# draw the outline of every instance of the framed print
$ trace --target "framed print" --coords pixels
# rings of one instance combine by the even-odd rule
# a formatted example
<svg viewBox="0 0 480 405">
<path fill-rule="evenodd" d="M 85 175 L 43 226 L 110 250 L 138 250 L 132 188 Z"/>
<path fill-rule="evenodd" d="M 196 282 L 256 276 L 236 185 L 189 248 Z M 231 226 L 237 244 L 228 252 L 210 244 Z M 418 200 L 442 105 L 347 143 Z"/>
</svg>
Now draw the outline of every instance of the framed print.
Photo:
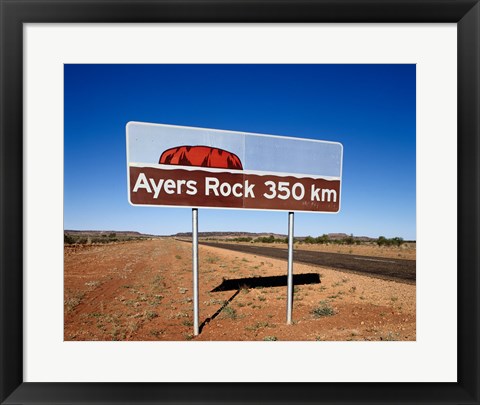
<svg viewBox="0 0 480 405">
<path fill-rule="evenodd" d="M 1 87 L 1 403 L 311 403 L 479 403 L 478 348 L 478 211 L 479 5 L 477 1 L 381 2 L 202 2 L 38 1 L 28 3 L 2 0 Z"/>
</svg>

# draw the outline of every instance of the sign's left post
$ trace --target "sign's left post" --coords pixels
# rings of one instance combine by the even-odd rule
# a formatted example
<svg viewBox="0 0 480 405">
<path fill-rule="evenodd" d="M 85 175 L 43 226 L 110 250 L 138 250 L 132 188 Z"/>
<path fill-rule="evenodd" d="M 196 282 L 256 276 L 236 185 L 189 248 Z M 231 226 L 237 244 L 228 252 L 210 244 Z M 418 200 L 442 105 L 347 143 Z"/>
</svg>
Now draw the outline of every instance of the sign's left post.
<svg viewBox="0 0 480 405">
<path fill-rule="evenodd" d="M 199 305 L 198 266 L 199 268 L 198 261 L 198 209 L 193 207 L 192 212 L 192 261 L 193 283 L 193 320 L 194 336 L 199 335 Z"/>
</svg>

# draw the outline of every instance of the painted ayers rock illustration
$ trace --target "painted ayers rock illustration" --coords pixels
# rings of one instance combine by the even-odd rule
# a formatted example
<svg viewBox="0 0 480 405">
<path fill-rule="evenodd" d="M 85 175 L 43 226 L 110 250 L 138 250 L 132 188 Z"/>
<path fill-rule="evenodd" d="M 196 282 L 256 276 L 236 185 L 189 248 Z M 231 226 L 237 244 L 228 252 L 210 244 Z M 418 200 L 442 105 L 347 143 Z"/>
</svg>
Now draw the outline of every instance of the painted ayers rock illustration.
<svg viewBox="0 0 480 405">
<path fill-rule="evenodd" d="M 218 148 L 206 146 L 179 146 L 164 151 L 160 157 L 159 164 L 164 164 L 190 166 L 230 169 L 242 170 L 243 168 L 240 159 L 233 153 Z"/>
</svg>

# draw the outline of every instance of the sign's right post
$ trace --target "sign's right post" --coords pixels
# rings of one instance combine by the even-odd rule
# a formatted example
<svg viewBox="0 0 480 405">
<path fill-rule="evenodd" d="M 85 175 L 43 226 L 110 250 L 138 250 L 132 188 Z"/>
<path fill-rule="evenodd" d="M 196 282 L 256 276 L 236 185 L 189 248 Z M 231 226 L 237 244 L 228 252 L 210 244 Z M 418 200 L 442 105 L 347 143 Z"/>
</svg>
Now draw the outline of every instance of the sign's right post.
<svg viewBox="0 0 480 405">
<path fill-rule="evenodd" d="M 199 284 L 198 243 L 198 209 L 193 207 L 192 212 L 192 258 L 193 280 L 193 324 L 194 336 L 199 335 Z"/>
<path fill-rule="evenodd" d="M 294 213 L 289 211 L 288 216 L 288 262 L 287 285 L 287 325 L 292 323 L 293 295 L 293 245 L 294 223 Z"/>
</svg>

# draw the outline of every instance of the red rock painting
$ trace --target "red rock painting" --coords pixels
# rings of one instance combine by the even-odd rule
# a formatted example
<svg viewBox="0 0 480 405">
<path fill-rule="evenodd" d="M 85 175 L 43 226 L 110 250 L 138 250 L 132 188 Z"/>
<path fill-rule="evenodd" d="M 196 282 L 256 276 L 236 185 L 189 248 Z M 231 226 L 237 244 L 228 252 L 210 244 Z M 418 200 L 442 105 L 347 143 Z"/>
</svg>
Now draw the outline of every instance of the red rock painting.
<svg viewBox="0 0 480 405">
<path fill-rule="evenodd" d="M 163 152 L 159 160 L 159 164 L 164 164 L 188 166 L 231 169 L 241 170 L 243 169 L 241 161 L 235 154 L 218 148 L 205 146 L 181 146 L 177 147 L 171 148 Z"/>
</svg>

